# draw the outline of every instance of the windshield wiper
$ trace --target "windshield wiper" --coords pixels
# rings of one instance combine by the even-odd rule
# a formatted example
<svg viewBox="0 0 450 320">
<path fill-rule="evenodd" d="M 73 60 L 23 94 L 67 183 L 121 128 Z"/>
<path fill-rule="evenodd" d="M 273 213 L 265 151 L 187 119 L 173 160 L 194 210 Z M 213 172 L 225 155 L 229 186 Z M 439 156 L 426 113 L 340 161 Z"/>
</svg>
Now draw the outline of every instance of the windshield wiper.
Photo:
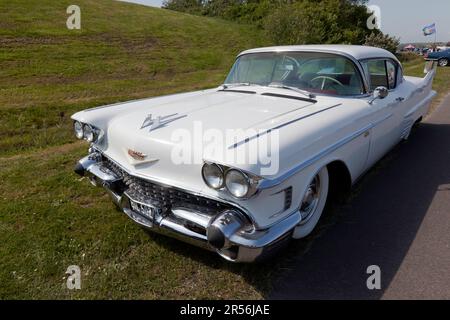
<svg viewBox="0 0 450 320">
<path fill-rule="evenodd" d="M 307 91 L 299 89 L 300 88 L 285 85 L 281 84 L 269 84 L 268 87 L 279 88 L 284 89 L 291 90 L 304 95 L 312 99 L 316 97 L 315 95 Z"/>
<path fill-rule="evenodd" d="M 231 88 L 242 86 L 261 86 L 261 85 L 248 82 L 242 82 L 240 83 L 225 83 L 220 86 L 222 86 L 222 90 L 225 90 Z"/>
</svg>

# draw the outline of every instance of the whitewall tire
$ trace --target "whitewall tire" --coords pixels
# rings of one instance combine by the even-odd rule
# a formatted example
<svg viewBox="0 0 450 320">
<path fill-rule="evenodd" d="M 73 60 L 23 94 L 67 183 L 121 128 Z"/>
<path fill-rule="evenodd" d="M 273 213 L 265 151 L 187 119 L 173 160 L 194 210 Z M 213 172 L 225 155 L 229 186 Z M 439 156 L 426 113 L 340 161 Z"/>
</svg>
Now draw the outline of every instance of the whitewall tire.
<svg viewBox="0 0 450 320">
<path fill-rule="evenodd" d="M 327 167 L 323 167 L 316 175 L 309 184 L 302 198 L 299 210 L 303 220 L 300 223 L 295 229 L 293 233 L 293 238 L 298 239 L 308 236 L 315 228 L 321 216 L 326 204 L 329 187 L 329 177 Z"/>
</svg>

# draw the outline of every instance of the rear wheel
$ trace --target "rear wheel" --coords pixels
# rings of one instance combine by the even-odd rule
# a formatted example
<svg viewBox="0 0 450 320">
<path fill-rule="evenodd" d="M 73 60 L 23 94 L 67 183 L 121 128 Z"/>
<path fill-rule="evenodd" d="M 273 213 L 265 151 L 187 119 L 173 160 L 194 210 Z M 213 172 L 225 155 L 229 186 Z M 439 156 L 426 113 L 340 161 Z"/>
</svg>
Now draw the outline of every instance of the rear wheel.
<svg viewBox="0 0 450 320">
<path fill-rule="evenodd" d="M 448 66 L 449 64 L 449 60 L 447 58 L 443 58 L 438 61 L 439 66 L 444 67 Z"/>
<path fill-rule="evenodd" d="M 323 167 L 312 180 L 309 184 L 300 204 L 299 212 L 302 218 L 300 223 L 294 231 L 293 238 L 299 239 L 307 236 L 313 231 L 319 220 L 325 207 L 327 199 L 329 187 L 329 177 L 327 167 Z"/>
</svg>

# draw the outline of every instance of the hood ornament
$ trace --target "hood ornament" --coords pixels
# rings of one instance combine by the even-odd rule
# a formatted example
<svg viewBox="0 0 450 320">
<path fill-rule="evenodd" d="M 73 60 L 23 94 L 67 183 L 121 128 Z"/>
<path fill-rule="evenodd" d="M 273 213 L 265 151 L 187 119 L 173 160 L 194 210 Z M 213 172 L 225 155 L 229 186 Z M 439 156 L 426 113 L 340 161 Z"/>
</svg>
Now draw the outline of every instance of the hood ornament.
<svg viewBox="0 0 450 320">
<path fill-rule="evenodd" d="M 142 124 L 140 129 L 147 128 L 145 127 L 150 127 L 149 131 L 151 131 L 166 125 L 167 124 L 176 120 L 186 117 L 188 115 L 178 115 L 178 113 L 174 113 L 176 114 L 172 114 L 164 116 L 159 116 L 154 119 L 153 118 L 151 113 L 147 116 Z"/>
</svg>

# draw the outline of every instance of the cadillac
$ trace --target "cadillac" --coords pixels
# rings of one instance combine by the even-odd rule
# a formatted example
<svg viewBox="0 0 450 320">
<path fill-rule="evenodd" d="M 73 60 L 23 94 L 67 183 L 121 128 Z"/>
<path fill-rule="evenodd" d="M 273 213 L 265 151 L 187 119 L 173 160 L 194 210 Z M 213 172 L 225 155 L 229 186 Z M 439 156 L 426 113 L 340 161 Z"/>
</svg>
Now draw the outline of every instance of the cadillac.
<svg viewBox="0 0 450 320">
<path fill-rule="evenodd" d="M 225 82 L 217 88 L 114 104 L 81 111 L 73 115 L 75 136 L 90 143 L 89 153 L 75 166 L 75 172 L 90 179 L 93 184 L 105 188 L 122 212 L 140 226 L 214 251 L 227 260 L 234 262 L 253 262 L 269 256 L 291 239 L 298 239 L 308 236 L 317 224 L 327 202 L 333 195 L 349 190 L 353 183 L 394 146 L 409 137 L 412 127 L 423 119 L 435 94 L 432 85 L 437 63 L 433 60 L 427 63 L 424 78 L 404 76 L 402 66 L 395 56 L 383 49 L 361 46 L 333 45 L 313 45 L 309 46 L 285 46 L 251 49 L 239 54 Z M 196 123 L 220 133 L 232 129 L 254 130 L 255 134 L 239 138 L 223 148 L 236 154 L 248 152 L 248 144 L 275 136 L 277 164 L 276 170 L 264 172 L 262 160 L 244 162 L 225 156 L 225 152 L 209 152 L 191 147 L 201 161 L 174 163 L 172 150 L 178 145 L 173 136 L 176 131 L 189 134 Z"/>
</svg>

